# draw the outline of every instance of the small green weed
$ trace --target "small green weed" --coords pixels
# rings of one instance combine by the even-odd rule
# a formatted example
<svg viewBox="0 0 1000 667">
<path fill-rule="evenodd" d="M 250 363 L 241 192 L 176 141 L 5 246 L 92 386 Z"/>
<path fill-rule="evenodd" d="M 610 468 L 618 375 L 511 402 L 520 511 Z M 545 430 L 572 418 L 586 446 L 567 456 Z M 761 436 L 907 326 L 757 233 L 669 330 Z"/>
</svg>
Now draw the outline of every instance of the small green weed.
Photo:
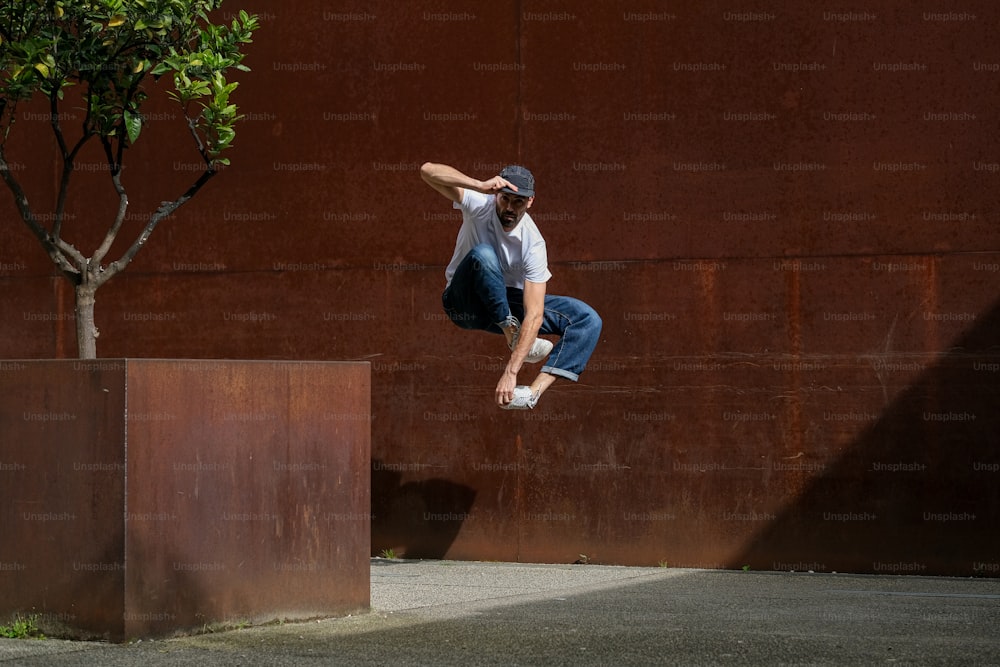
<svg viewBox="0 0 1000 667">
<path fill-rule="evenodd" d="M 390 548 L 386 548 L 381 551 L 379 555 L 381 558 L 388 559 L 396 559 L 397 555 L 394 550 L 395 549 Z"/>
<path fill-rule="evenodd" d="M 27 617 L 18 616 L 13 619 L 10 625 L 0 625 L 0 637 L 12 639 L 24 639 L 28 638 L 45 639 L 44 635 L 37 626 L 38 615 L 32 615 Z"/>
</svg>

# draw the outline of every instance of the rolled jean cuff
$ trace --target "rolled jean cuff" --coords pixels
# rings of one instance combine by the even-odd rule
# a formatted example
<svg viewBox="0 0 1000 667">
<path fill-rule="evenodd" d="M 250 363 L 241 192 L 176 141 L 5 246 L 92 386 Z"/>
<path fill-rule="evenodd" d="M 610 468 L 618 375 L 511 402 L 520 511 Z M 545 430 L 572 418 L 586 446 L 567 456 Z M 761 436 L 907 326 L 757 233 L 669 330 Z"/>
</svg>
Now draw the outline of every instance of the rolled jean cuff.
<svg viewBox="0 0 1000 667">
<path fill-rule="evenodd" d="M 574 382 L 578 382 L 579 375 L 570 371 L 565 370 L 546 365 L 542 367 L 541 372 L 564 378 Z"/>
</svg>

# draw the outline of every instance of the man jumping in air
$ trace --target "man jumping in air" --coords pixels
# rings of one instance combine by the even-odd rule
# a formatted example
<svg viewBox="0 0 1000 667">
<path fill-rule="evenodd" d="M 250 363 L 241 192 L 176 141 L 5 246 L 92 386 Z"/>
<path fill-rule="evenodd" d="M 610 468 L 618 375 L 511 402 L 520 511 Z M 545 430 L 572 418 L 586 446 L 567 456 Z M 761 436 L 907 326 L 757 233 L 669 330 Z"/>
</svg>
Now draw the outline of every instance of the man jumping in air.
<svg viewBox="0 0 1000 667">
<path fill-rule="evenodd" d="M 511 355 L 496 387 L 494 400 L 503 409 L 533 409 L 542 395 L 559 377 L 577 382 L 596 345 L 602 328 L 602 319 L 589 305 L 571 297 L 546 294 L 546 284 L 550 277 L 545 240 L 528 212 L 534 201 L 535 189 L 534 177 L 526 167 L 515 165 L 504 168 L 500 174 L 485 181 L 474 179 L 449 166 L 427 162 L 420 169 L 422 179 L 462 211 L 463 219 L 452 258 L 446 270 L 447 285 L 442 296 L 444 310 L 456 325 L 465 329 L 482 330 L 505 335 Z M 537 363 L 548 357 L 548 361 L 530 385 L 517 385 L 517 375 L 524 363 Z M 538 333 L 559 336 L 558 343 L 537 337 Z"/>
</svg>

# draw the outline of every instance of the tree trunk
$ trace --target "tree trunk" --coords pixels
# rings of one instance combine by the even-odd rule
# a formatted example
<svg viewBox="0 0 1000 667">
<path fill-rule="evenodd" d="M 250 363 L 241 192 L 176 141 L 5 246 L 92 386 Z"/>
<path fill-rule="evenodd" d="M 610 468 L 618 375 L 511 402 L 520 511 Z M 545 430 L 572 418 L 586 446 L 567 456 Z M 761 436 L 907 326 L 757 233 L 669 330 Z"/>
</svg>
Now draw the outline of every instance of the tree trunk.
<svg viewBox="0 0 1000 667">
<path fill-rule="evenodd" d="M 96 340 L 99 334 L 94 320 L 95 294 L 96 290 L 93 285 L 83 284 L 75 286 L 76 306 L 76 325 L 78 349 L 78 358 L 83 359 L 96 359 Z"/>
</svg>

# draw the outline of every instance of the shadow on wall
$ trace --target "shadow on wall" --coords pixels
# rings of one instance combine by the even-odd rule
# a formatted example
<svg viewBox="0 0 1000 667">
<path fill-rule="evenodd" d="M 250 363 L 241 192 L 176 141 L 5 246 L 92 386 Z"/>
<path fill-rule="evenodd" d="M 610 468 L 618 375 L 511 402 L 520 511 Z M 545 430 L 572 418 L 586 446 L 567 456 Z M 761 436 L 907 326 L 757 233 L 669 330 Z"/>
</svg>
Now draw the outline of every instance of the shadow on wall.
<svg viewBox="0 0 1000 667">
<path fill-rule="evenodd" d="M 730 567 L 748 564 L 755 569 L 870 572 L 886 574 L 946 574 L 964 576 L 1000 576 L 1000 363 L 1000 302 L 976 318 L 975 324 L 893 401 L 877 420 L 782 513 L 764 528 Z"/>
<path fill-rule="evenodd" d="M 373 460 L 371 488 L 379 490 L 372 498 L 372 523 L 378 525 L 378 529 L 373 531 L 372 553 L 376 555 L 387 549 L 392 549 L 399 557 L 435 559 L 444 558 L 455 539 L 476 498 L 476 492 L 473 488 L 442 479 L 429 479 L 401 484 L 402 472 L 379 460 Z"/>
</svg>

